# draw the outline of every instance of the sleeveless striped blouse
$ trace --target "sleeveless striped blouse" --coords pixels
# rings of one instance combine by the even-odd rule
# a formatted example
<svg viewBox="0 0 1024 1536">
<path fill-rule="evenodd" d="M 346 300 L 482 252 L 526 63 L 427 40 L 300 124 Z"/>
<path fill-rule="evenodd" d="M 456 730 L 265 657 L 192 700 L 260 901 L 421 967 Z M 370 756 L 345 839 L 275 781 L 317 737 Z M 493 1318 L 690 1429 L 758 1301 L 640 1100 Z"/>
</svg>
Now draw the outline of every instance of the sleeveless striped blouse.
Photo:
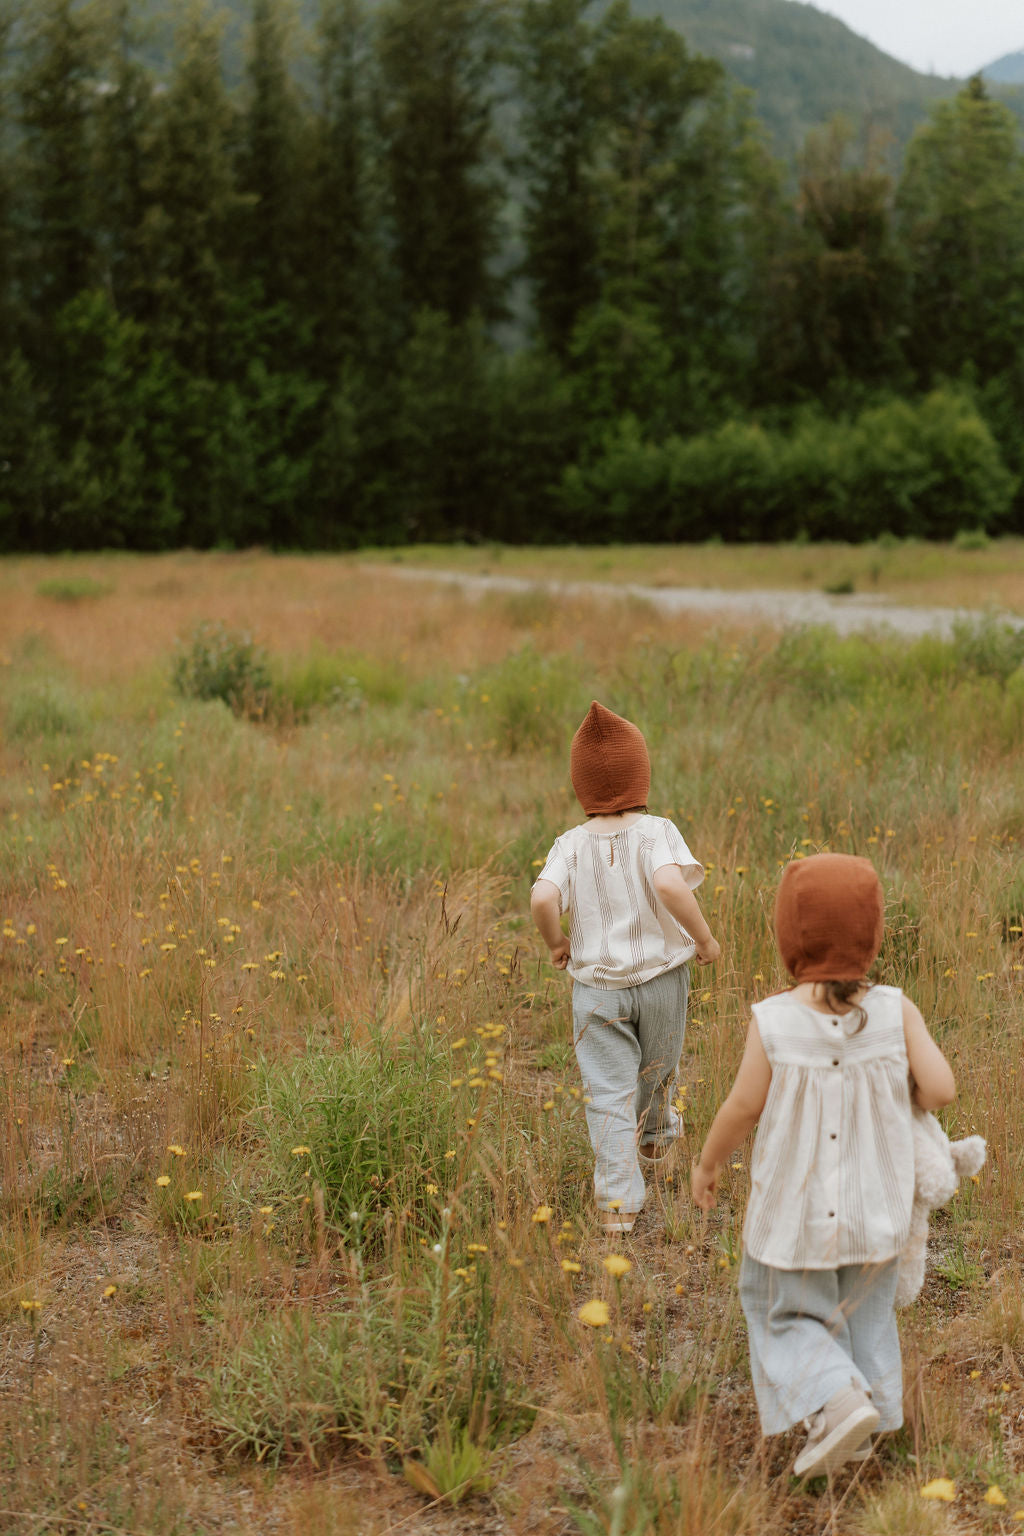
<svg viewBox="0 0 1024 1536">
<path fill-rule="evenodd" d="M 914 1162 L 908 1065 L 902 1019 L 902 992 L 896 987 L 874 986 L 861 1001 L 868 1021 L 856 1034 L 857 1014 L 824 1014 L 782 993 L 753 1006 L 753 1016 L 772 1070 L 772 1081 L 756 1135 L 752 1164 L 752 1186 L 743 1229 L 745 1250 L 763 1265 L 784 1269 L 827 1269 L 886 1260 L 901 1252 L 908 1236 L 914 1187 Z"/>
</svg>

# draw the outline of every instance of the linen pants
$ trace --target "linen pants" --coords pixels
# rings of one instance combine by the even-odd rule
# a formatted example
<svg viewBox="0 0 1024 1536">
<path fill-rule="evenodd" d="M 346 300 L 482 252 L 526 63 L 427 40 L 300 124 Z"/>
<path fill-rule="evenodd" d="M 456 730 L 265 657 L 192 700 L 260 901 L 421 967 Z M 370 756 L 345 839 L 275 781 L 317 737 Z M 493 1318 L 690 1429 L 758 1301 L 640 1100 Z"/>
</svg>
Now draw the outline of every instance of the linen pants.
<svg viewBox="0 0 1024 1536">
<path fill-rule="evenodd" d="M 874 1264 L 844 1266 L 834 1270 L 785 1270 L 766 1267 L 744 1253 L 738 1287 L 748 1330 L 752 1377 L 763 1435 L 782 1433 L 820 1409 L 834 1394 L 852 1383 L 869 1392 L 880 1415 L 879 1431 L 896 1430 L 902 1423 L 902 1364 L 894 1304 L 898 1272 L 898 1258 Z"/>
<path fill-rule="evenodd" d="M 586 1118 L 595 1158 L 594 1194 L 598 1208 L 632 1213 L 642 1209 L 647 1191 L 638 1161 L 637 1148 L 677 1139 L 682 1122 L 671 1104 L 684 1037 L 689 985 L 689 970 L 685 964 L 637 986 L 620 989 L 597 988 L 574 981 L 572 998 L 574 1045 L 587 1099 Z"/>
</svg>

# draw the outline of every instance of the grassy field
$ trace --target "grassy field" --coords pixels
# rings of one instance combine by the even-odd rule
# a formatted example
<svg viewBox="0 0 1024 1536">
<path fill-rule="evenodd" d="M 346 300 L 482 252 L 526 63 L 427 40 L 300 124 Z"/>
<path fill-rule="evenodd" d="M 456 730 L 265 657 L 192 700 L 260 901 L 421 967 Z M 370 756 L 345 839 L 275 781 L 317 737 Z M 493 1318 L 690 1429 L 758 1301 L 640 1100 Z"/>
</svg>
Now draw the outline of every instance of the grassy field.
<svg viewBox="0 0 1024 1536">
<path fill-rule="evenodd" d="M 0 567 L 0 976 L 0 1532 L 156 1536 L 267 1532 L 322 1536 L 489 1532 L 528 1536 L 899 1536 L 1019 1530 L 1024 1520 L 1024 1118 L 1018 1084 L 1024 991 L 1024 676 L 1021 638 L 987 618 L 943 644 L 656 621 L 644 602 L 553 604 L 531 592 L 475 601 L 398 582 L 362 558 L 184 555 L 5 561 Z M 633 1235 L 612 1245 L 599 1237 L 589 1200 L 591 1161 L 568 1029 L 568 997 L 527 920 L 528 887 L 553 837 L 579 815 L 567 781 L 567 741 L 594 696 L 641 724 L 653 755 L 652 809 L 675 817 L 709 873 L 700 897 L 724 948 L 721 962 L 697 973 L 679 1093 L 694 1150 L 737 1065 L 750 1000 L 783 984 L 768 921 L 780 865 L 822 847 L 868 854 L 885 879 L 888 924 L 881 973 L 915 997 L 957 1069 L 960 1094 L 945 1123 L 988 1137 L 988 1165 L 934 1221 L 926 1290 L 903 1317 L 907 1425 L 855 1474 L 806 1485 L 790 1479 L 791 1444 L 759 1441 L 735 1286 L 748 1148 L 738 1149 L 720 1211 L 701 1221 L 680 1184 L 654 1194 Z M 918 552 L 917 599 L 1011 603 L 1016 547 Z M 761 557 L 760 582 L 773 586 L 825 553 L 801 548 Z M 727 584 L 724 550 L 680 555 L 680 579 Z M 670 556 L 621 552 L 630 579 L 666 577 Z M 579 552 L 572 574 L 614 574 L 617 551 Z M 953 1481 L 953 1502 L 924 1501 L 919 1489 L 938 1476 Z M 588 1328 L 579 1309 L 604 1302 L 608 1323 Z M 520 555 L 492 552 L 471 558 L 519 569 Z M 251 631 L 259 651 L 211 626 Z"/>
<path fill-rule="evenodd" d="M 978 607 L 992 606 L 1024 615 L 1024 539 L 977 540 L 969 535 L 955 548 L 912 540 L 847 544 L 734 545 L 513 548 L 498 546 L 421 546 L 405 550 L 364 551 L 360 558 L 373 565 L 392 562 L 428 568 L 572 581 L 622 581 L 644 585 L 734 589 L 768 588 L 886 596 L 903 604 Z"/>
</svg>

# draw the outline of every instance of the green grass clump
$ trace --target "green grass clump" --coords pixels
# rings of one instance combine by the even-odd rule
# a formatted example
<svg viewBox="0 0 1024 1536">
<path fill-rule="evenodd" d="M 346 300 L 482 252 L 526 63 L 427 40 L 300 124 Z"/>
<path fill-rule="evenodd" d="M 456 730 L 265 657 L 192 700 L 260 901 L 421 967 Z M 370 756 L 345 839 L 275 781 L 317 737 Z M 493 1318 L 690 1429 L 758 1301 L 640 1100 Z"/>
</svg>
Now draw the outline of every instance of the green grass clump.
<svg viewBox="0 0 1024 1536">
<path fill-rule="evenodd" d="M 113 589 L 109 583 L 97 580 L 87 575 L 67 575 L 47 579 L 37 584 L 36 591 L 39 596 L 61 603 L 74 604 L 108 595 Z"/>
</svg>

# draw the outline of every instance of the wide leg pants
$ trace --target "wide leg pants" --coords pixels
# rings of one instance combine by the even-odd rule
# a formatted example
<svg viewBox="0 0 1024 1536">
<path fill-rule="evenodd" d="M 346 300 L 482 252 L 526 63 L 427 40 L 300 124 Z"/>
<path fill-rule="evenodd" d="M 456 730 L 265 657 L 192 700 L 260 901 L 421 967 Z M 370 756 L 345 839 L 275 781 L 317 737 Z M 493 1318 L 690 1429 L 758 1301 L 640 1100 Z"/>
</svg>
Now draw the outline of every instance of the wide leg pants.
<svg viewBox="0 0 1024 1536">
<path fill-rule="evenodd" d="M 844 1266 L 834 1270 L 785 1270 L 766 1267 L 744 1253 L 738 1287 L 748 1329 L 753 1384 L 764 1435 L 785 1431 L 821 1408 L 836 1392 L 853 1384 L 869 1392 L 880 1415 L 879 1431 L 897 1429 L 902 1423 L 902 1363 L 894 1305 L 899 1260 L 893 1259 L 877 1264 Z"/>
</svg>

